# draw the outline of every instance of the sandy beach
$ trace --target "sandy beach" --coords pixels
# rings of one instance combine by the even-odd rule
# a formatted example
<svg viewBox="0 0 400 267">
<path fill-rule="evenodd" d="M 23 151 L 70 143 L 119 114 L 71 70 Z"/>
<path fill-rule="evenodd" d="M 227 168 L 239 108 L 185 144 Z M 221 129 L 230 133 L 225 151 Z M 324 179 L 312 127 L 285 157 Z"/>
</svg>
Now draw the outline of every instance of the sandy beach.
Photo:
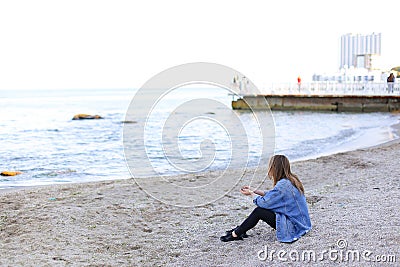
<svg viewBox="0 0 400 267">
<path fill-rule="evenodd" d="M 134 179 L 38 187 L 0 192 L 0 266 L 253 266 L 288 265 L 301 266 L 307 263 L 323 266 L 338 264 L 345 266 L 393 266 L 397 264 L 383 261 L 400 261 L 400 167 L 399 162 L 400 140 L 375 147 L 332 155 L 316 159 L 293 163 L 292 170 L 299 175 L 305 186 L 313 229 L 297 242 L 290 244 L 279 243 L 276 239 L 275 232 L 262 221 L 249 233 L 250 237 L 242 241 L 223 243 L 218 239 L 224 232 L 239 224 L 254 208 L 251 199 L 240 194 L 238 185 L 224 197 L 201 207 L 183 208 L 162 203 L 147 195 L 137 184 Z M 156 178 L 148 180 L 156 187 L 158 183 Z M 265 189 L 271 186 L 270 181 L 265 181 Z M 189 176 L 180 179 L 194 178 Z"/>
</svg>

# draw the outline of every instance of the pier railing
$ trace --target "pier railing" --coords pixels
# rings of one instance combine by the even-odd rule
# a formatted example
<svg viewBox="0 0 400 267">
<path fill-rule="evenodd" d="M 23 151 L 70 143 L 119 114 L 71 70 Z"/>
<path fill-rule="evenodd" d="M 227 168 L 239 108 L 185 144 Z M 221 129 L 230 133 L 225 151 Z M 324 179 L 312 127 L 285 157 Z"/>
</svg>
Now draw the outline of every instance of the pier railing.
<svg viewBox="0 0 400 267">
<path fill-rule="evenodd" d="M 296 83 L 275 83 L 266 88 L 260 88 L 261 94 L 270 95 L 339 95 L 358 95 L 365 96 L 370 95 L 372 96 L 377 95 L 381 96 L 386 95 L 400 95 L 400 84 L 394 83 L 393 93 L 388 91 L 388 84 L 384 82 L 379 83 L 377 82 L 359 82 L 349 83 L 327 82 L 311 82 L 309 83 L 301 83 L 300 86 Z M 240 95 L 254 95 L 254 93 L 249 90 L 242 90 Z"/>
</svg>

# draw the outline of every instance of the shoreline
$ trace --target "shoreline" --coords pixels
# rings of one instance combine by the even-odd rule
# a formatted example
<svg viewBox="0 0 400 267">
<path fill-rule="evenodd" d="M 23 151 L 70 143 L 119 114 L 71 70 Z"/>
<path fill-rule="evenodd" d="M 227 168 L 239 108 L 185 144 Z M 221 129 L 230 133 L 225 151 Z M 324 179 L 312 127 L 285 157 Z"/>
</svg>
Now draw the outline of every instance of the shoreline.
<svg viewBox="0 0 400 267">
<path fill-rule="evenodd" d="M 183 208 L 162 203 L 149 196 L 131 179 L 37 187 L 0 193 L 0 238 L 2 242 L 0 246 L 0 265 L 47 265 L 66 266 L 71 265 L 136 266 L 256 266 L 271 265 L 286 266 L 287 262 L 274 258 L 261 261 L 256 254 L 267 246 L 269 250 L 300 251 L 314 250 L 319 256 L 323 251 L 338 249 L 338 241 L 342 240 L 348 246 L 342 250 L 372 251 L 372 255 L 396 255 L 396 260 L 400 261 L 400 214 L 398 210 L 400 203 L 400 167 L 397 160 L 400 143 L 399 139 L 379 146 L 331 155 L 309 160 L 292 163 L 292 170 L 300 177 L 305 187 L 313 228 L 309 233 L 293 244 L 278 243 L 275 232 L 262 222 L 249 232 L 250 237 L 242 241 L 222 243 L 218 237 L 244 220 L 254 207 L 250 199 L 239 193 L 240 184 L 223 197 L 203 206 L 191 208 Z M 158 179 L 150 179 L 148 184 L 159 190 L 160 195 L 164 193 Z M 326 256 L 323 261 L 311 262 L 318 266 L 331 266 L 333 261 Z M 271 183 L 267 179 L 261 188 L 271 188 Z M 365 265 L 363 258 L 349 264 Z M 336 259 L 336 263 L 346 266 L 350 263 Z M 238 170 L 228 170 L 233 178 Z M 383 263 L 367 263 L 372 266 L 378 266 Z M 207 173 L 205 177 L 211 177 L 214 173 Z M 193 179 L 189 176 L 180 179 Z"/>
<path fill-rule="evenodd" d="M 130 175 L 123 159 L 118 160 L 117 166 L 113 171 L 109 171 L 110 169 L 101 167 L 96 169 L 100 172 L 92 171 L 86 173 L 80 164 L 76 163 L 74 165 L 64 164 L 64 158 L 60 159 L 60 162 L 49 168 L 44 168 L 43 171 L 38 171 L 42 162 L 31 162 L 28 158 L 27 162 L 22 158 L 14 162 L 8 163 L 6 159 L 4 163 L 3 170 L 20 170 L 25 173 L 18 177 L 1 177 L 0 181 L 0 191 L 14 189 L 24 188 L 34 186 L 42 186 L 46 184 L 52 185 L 62 183 L 66 184 L 71 183 L 82 183 L 96 181 L 122 179 L 129 179 Z M 341 132 L 335 133 L 335 137 L 326 142 L 322 139 L 319 141 L 311 142 L 311 146 L 315 149 L 309 149 L 310 146 L 308 141 L 301 141 L 299 145 L 294 145 L 288 148 L 282 150 L 277 146 L 274 153 L 282 153 L 287 155 L 292 162 L 310 159 L 314 159 L 323 156 L 331 155 L 340 152 L 349 151 L 374 145 L 379 144 L 383 141 L 390 139 L 389 132 L 393 124 L 399 123 L 399 116 L 395 115 L 390 115 L 384 123 L 375 124 L 376 119 L 374 119 L 374 127 L 381 124 L 387 125 L 375 128 L 367 135 L 356 125 L 345 125 L 345 131 L 354 127 L 357 129 L 347 136 L 343 133 L 343 139 Z M 232 170 L 238 168 L 240 163 L 236 163 L 236 166 L 231 166 Z M 146 172 L 147 178 L 153 174 Z M 165 173 L 165 176 L 175 175 L 170 173 Z M 100 166 L 107 166 L 107 161 Z M 53 162 L 49 158 L 45 157 L 49 162 Z M 340 138 L 340 142 L 336 140 L 336 137 Z M 300 145 L 306 149 L 299 148 Z M 101 159 L 103 155 L 98 155 Z M 252 164 L 257 164 L 255 160 Z M 368 122 L 368 120 L 363 121 Z"/>
<path fill-rule="evenodd" d="M 392 131 L 395 135 L 395 137 L 391 140 L 384 141 L 377 144 L 371 145 L 362 146 L 354 148 L 355 149 L 351 148 L 350 150 L 343 149 L 345 150 L 339 149 L 331 149 L 330 152 L 322 153 L 319 154 L 314 156 L 306 157 L 301 158 L 290 161 L 293 162 L 304 161 L 308 160 L 317 159 L 321 157 L 329 156 L 341 153 L 344 153 L 354 151 L 371 148 L 376 148 L 378 147 L 390 145 L 397 142 L 400 138 L 400 118 L 399 121 L 389 126 L 392 130 Z M 345 145 L 342 147 L 350 147 L 347 145 L 354 145 L 355 141 L 359 141 L 358 139 L 349 142 Z"/>
<path fill-rule="evenodd" d="M 393 131 L 396 136 L 393 140 L 386 141 L 370 146 L 366 146 L 356 147 L 355 149 L 345 150 L 347 149 L 341 150 L 342 149 L 331 150 L 328 152 L 301 158 L 295 159 L 290 159 L 291 162 L 300 162 L 310 160 L 314 160 L 323 157 L 331 156 L 337 154 L 350 152 L 365 149 L 381 147 L 385 146 L 389 146 L 396 143 L 400 140 L 400 119 L 395 123 L 389 126 Z M 9 187 L 0 187 L 0 195 L 7 192 L 11 191 L 28 189 L 35 188 L 39 188 L 43 187 L 63 185 L 82 184 L 120 180 L 135 179 L 131 177 L 127 177 L 125 178 L 121 178 L 100 180 L 79 182 L 71 182 L 40 185 L 15 186 Z M 161 177 L 167 177 L 184 176 L 186 175 L 164 175 Z M 136 179 L 150 179 L 155 177 L 142 177 Z M 354 143 L 354 141 L 351 141 L 343 147 L 348 147 L 348 144 Z M 230 169 L 230 171 L 240 171 L 237 169 Z M 214 170 L 210 172 L 218 172 L 221 170 Z M 254 169 L 254 167 L 250 166 L 249 169 Z"/>
</svg>

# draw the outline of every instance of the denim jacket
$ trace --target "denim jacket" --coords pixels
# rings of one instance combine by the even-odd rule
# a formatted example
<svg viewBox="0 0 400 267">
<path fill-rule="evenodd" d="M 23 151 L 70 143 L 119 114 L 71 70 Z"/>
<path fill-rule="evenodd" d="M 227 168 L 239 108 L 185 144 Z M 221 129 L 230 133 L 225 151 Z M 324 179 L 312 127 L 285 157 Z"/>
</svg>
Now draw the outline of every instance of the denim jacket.
<svg viewBox="0 0 400 267">
<path fill-rule="evenodd" d="M 275 187 L 271 191 L 266 191 L 264 196 L 258 196 L 253 199 L 253 202 L 259 207 L 271 210 L 276 213 L 276 235 L 279 242 L 294 242 L 311 229 L 311 223 L 305 196 L 287 179 L 285 178 L 278 181 Z"/>
</svg>

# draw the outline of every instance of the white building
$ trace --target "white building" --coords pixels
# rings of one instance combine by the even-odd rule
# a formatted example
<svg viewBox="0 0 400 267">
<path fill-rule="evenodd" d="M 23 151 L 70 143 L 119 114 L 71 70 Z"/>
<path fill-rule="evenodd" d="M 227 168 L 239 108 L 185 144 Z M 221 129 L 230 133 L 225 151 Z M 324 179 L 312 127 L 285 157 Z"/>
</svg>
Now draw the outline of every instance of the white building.
<svg viewBox="0 0 400 267">
<path fill-rule="evenodd" d="M 339 69 L 346 68 L 364 68 L 370 70 L 378 68 L 374 64 L 381 54 L 381 33 L 373 33 L 369 35 L 353 34 L 348 34 L 341 36 L 341 44 L 340 65 Z"/>
<path fill-rule="evenodd" d="M 338 70 L 336 73 L 328 74 L 314 74 L 312 78 L 313 81 L 332 81 L 341 83 L 342 82 L 379 82 L 386 81 L 387 74 L 387 70 L 382 70 L 381 63 L 381 33 L 373 33 L 368 35 L 356 34 L 346 34 L 341 36 L 340 43 L 340 65 Z"/>
</svg>

